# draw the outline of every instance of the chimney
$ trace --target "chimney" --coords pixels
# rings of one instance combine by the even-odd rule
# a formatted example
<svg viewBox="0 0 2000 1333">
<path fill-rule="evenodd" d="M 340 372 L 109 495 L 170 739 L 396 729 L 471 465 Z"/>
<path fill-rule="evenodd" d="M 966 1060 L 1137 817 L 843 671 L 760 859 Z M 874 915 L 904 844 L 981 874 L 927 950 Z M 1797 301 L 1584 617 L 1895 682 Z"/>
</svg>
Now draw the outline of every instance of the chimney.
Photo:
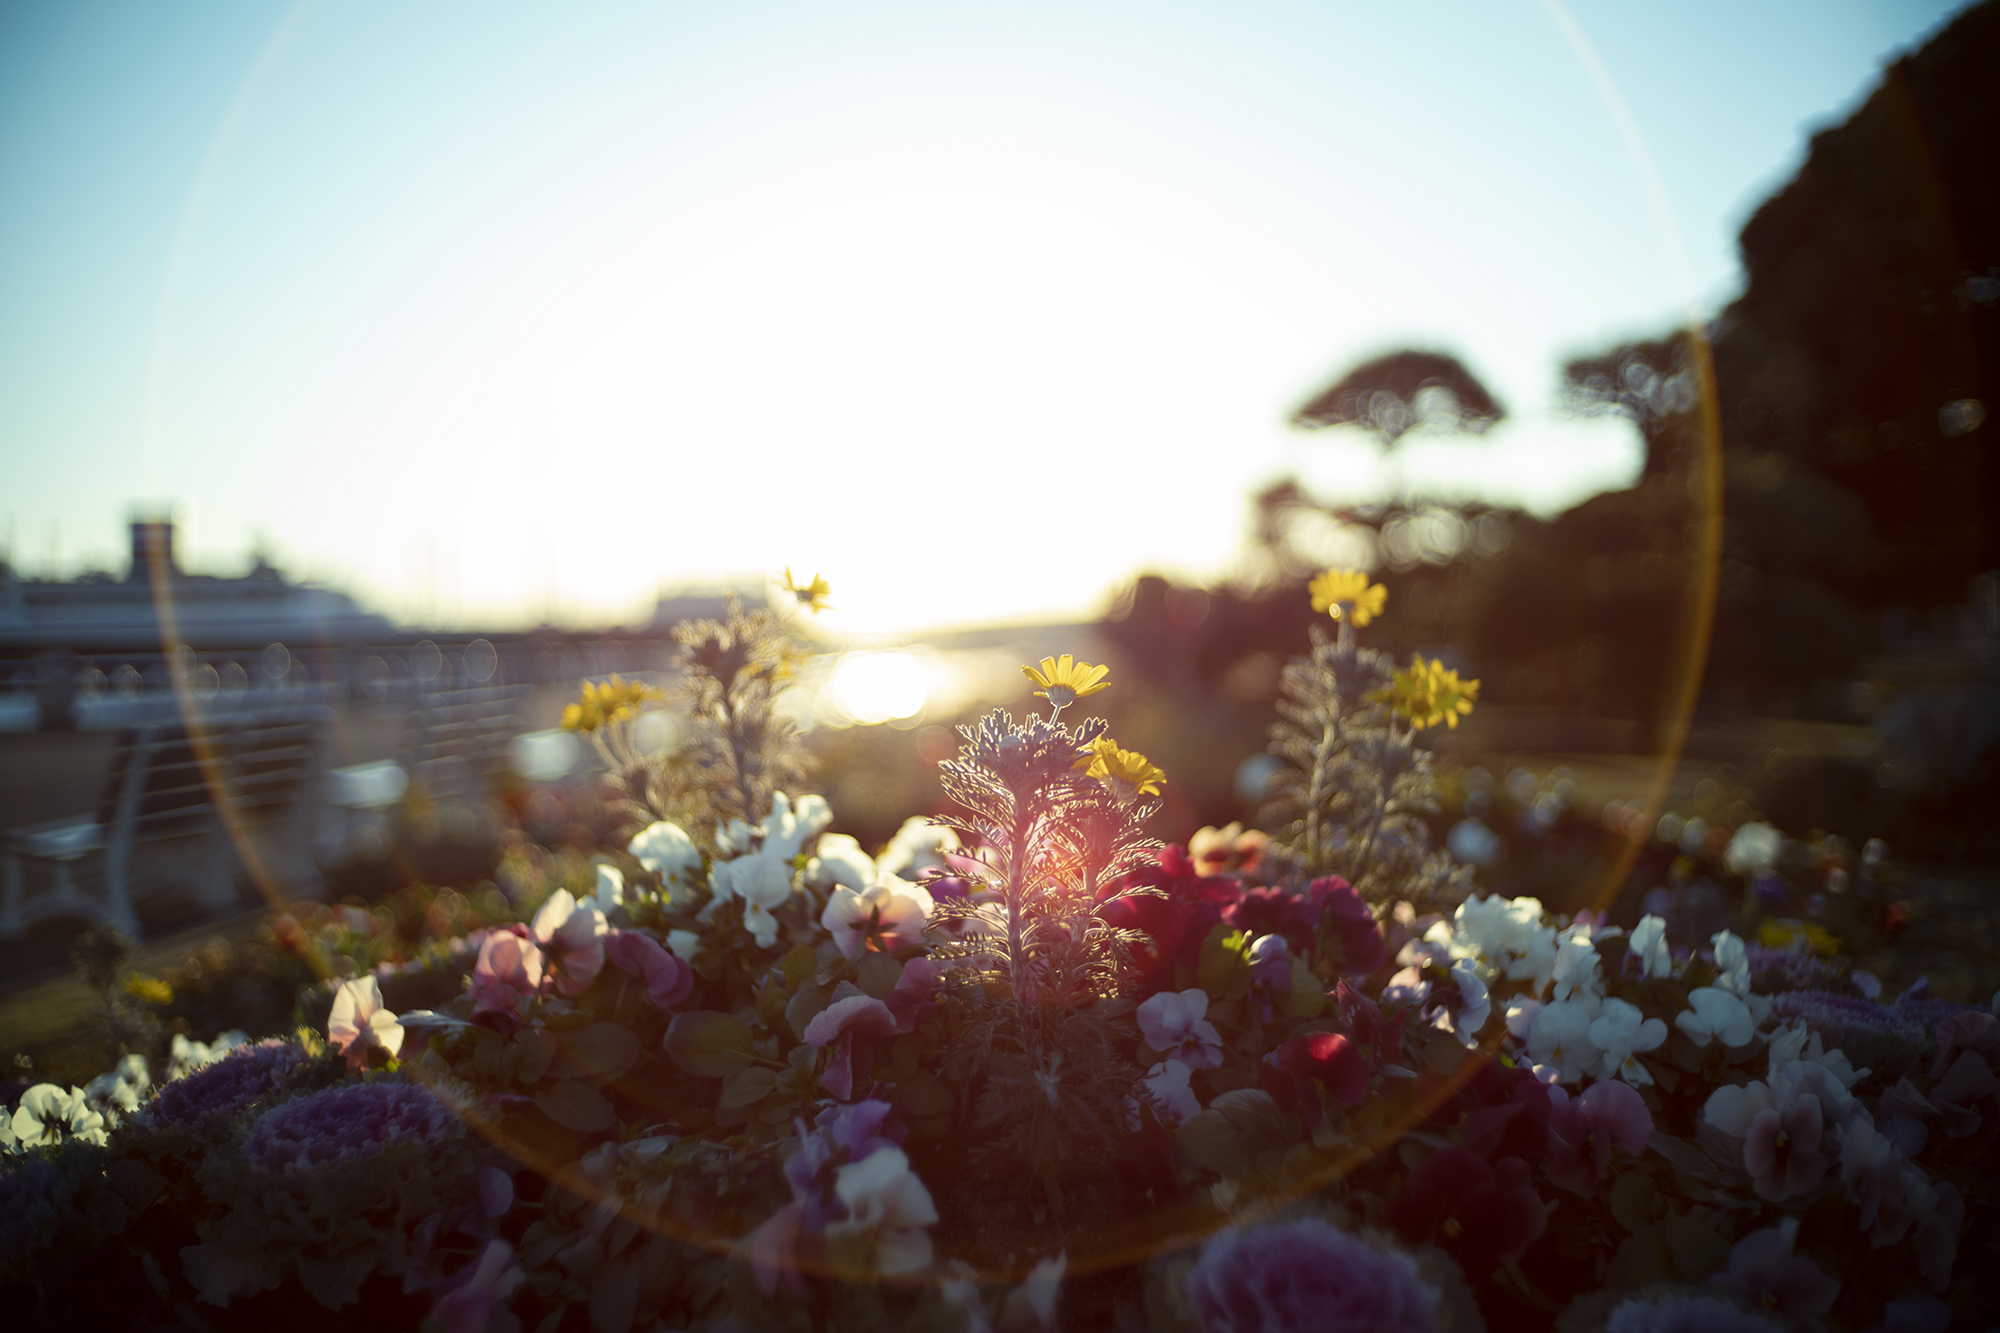
<svg viewBox="0 0 2000 1333">
<path fill-rule="evenodd" d="M 141 519 L 130 522 L 132 566 L 128 576 L 128 582 L 148 581 L 152 574 L 152 561 L 157 558 L 161 562 L 165 575 L 179 574 L 174 555 L 174 523 L 170 520 Z"/>
</svg>

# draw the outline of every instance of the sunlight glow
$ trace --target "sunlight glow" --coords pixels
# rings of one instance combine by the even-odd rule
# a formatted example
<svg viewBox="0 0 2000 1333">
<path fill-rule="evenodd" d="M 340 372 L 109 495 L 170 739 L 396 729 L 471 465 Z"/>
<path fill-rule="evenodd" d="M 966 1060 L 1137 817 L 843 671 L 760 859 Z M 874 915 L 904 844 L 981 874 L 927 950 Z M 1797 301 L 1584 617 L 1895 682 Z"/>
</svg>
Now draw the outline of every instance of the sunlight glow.
<svg viewBox="0 0 2000 1333">
<path fill-rule="evenodd" d="M 833 719 L 868 725 L 913 718 L 921 713 L 928 699 L 924 664 L 913 654 L 897 652 L 856 652 L 845 655 L 836 668 L 824 696 Z"/>
</svg>

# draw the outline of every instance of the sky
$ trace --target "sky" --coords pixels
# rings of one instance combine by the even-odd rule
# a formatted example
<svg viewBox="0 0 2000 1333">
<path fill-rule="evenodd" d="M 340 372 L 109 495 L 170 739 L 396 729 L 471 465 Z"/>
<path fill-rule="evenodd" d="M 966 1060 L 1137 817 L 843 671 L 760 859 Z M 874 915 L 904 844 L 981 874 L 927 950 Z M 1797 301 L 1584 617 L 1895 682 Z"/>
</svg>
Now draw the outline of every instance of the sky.
<svg viewBox="0 0 2000 1333">
<path fill-rule="evenodd" d="M 1219 578 L 1239 559 L 1252 491 L 1289 474 L 1340 502 L 1418 491 L 1555 511 L 1636 476 L 1639 443 L 1627 427 L 1560 413 L 1562 360 L 1713 313 L 1738 291 L 1735 235 L 1753 207 L 1797 168 L 1812 130 L 1837 122 L 1955 6 L 1914 0 L 1444 0 L 1396 5 L 1343 0 L 676 3 L 206 0 L 178 5 L 0 4 L 0 523 L 13 564 L 31 577 L 125 568 L 123 525 L 135 507 L 174 507 L 194 570 L 236 574 L 255 551 L 411 623 L 471 627 L 634 622 L 663 588 L 821 572 L 833 583 L 833 629 L 857 637 L 948 624 L 1090 616 L 1138 569 Z M 1510 409 L 1488 436 L 1408 445 L 1389 463 L 1365 438 L 1288 429 L 1289 412 L 1360 358 L 1406 344 L 1456 353 Z"/>
</svg>

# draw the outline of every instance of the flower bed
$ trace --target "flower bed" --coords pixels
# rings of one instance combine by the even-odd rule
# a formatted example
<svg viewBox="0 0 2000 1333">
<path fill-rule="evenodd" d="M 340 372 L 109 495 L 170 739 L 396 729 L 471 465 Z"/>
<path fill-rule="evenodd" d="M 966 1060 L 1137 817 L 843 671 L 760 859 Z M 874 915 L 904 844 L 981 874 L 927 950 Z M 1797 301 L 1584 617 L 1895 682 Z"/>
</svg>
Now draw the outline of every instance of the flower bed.
<svg viewBox="0 0 2000 1333">
<path fill-rule="evenodd" d="M 3 1282 L 30 1323 L 106 1318 L 213 1327 L 370 1317 L 455 1330 L 721 1328 L 1039 1329 L 1933 1329 L 1983 1326 L 1992 1309 L 1976 1256 L 1994 1244 L 1994 1173 L 1979 1157 L 2000 1126 L 2000 1019 L 1914 990 L 1886 1003 L 1822 930 L 1759 922 L 1753 866 L 1742 936 L 1646 912 L 1622 928 L 1589 911 L 1559 920 L 1533 899 L 1476 893 L 1470 868 L 1431 844 L 1439 790 L 1422 734 L 1472 709 L 1478 684 L 1421 657 L 1403 669 L 1357 644 L 1354 627 L 1385 611 L 1379 589 L 1352 575 L 1315 582 L 1315 603 L 1338 623 L 1289 669 L 1274 752 L 1286 767 L 1267 833 L 1203 830 L 1182 847 L 1149 838 L 1166 775 L 1080 714 L 1106 672 L 1063 656 L 1027 669 L 1049 716 L 987 715 L 941 769 L 957 818 L 911 821 L 876 855 L 834 833 L 825 801 L 800 795 L 794 743 L 771 709 L 790 648 L 769 618 L 739 614 L 683 636 L 692 740 L 665 765 L 638 756 L 629 726 L 652 692 L 616 681 L 589 689 L 567 721 L 602 746 L 638 831 L 601 857 L 589 892 L 556 887 L 530 911 L 339 982 L 316 1029 L 290 1041 L 186 1043 L 161 1090 L 136 1056 L 86 1088 L 31 1088 L 5 1126 Z"/>
</svg>

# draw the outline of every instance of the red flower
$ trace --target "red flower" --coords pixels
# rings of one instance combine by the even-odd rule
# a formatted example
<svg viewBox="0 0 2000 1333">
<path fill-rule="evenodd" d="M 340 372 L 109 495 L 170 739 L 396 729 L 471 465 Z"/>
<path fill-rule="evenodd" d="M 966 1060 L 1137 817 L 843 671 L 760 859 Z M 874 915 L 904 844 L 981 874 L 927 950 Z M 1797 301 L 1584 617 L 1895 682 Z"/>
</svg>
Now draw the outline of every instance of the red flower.
<svg viewBox="0 0 2000 1333">
<path fill-rule="evenodd" d="M 1281 887 L 1262 887 L 1245 889 L 1240 900 L 1222 908 L 1221 919 L 1232 926 L 1254 935 L 1278 934 L 1286 937 L 1289 944 L 1302 947 L 1316 925 L 1317 915 L 1310 900 Z"/>
<path fill-rule="evenodd" d="M 1362 1049 L 1371 1066 L 1400 1062 L 1403 1029 L 1407 1011 L 1399 1009 L 1392 1018 L 1385 1019 L 1378 1005 L 1343 979 L 1332 994 L 1342 1027 L 1350 1038 Z"/>
<path fill-rule="evenodd" d="M 1367 1096 L 1371 1072 L 1369 1062 L 1362 1050 L 1342 1035 L 1325 1032 L 1296 1033 L 1257 1065 L 1261 1085 L 1283 1109 L 1301 1118 L 1310 1127 L 1321 1119 L 1321 1104 L 1312 1083 L 1323 1085 L 1338 1100 L 1349 1107 L 1357 1104 Z"/>
<path fill-rule="evenodd" d="M 1342 972 L 1351 976 L 1366 976 L 1380 969 L 1388 960 L 1386 943 L 1368 905 L 1344 879 L 1334 876 L 1313 881 L 1308 888 L 1308 897 L 1316 910 L 1321 944 L 1337 961 Z"/>
<path fill-rule="evenodd" d="M 1518 1158 L 1505 1158 L 1491 1165 L 1466 1149 L 1448 1146 L 1435 1152 L 1409 1176 L 1406 1193 L 1389 1207 L 1389 1220 L 1411 1244 L 1433 1243 L 1454 1257 L 1470 1282 L 1485 1278 L 1498 1264 L 1520 1257 L 1547 1226 L 1545 1210 L 1532 1185 L 1527 1164 Z"/>
<path fill-rule="evenodd" d="M 1547 1090 L 1527 1069 L 1510 1067 L 1480 1052 L 1466 1057 L 1481 1062 L 1476 1074 L 1430 1118 L 1445 1127 L 1457 1119 L 1464 1147 L 1488 1161 L 1515 1156 L 1531 1163 L 1540 1162 L 1549 1149 L 1552 1107 Z"/>
<path fill-rule="evenodd" d="M 1222 904 L 1234 904 L 1243 892 L 1235 880 L 1199 876 L 1182 848 L 1172 844 L 1160 852 L 1160 866 L 1137 870 L 1123 881 L 1106 886 L 1099 894 L 1099 915 L 1114 928 L 1139 930 L 1151 938 L 1151 944 L 1138 950 L 1142 995 L 1177 988 L 1176 964 L 1195 967 L 1202 942 L 1221 918 Z M 1138 886 L 1160 892 L 1135 894 L 1128 891 Z"/>
</svg>

